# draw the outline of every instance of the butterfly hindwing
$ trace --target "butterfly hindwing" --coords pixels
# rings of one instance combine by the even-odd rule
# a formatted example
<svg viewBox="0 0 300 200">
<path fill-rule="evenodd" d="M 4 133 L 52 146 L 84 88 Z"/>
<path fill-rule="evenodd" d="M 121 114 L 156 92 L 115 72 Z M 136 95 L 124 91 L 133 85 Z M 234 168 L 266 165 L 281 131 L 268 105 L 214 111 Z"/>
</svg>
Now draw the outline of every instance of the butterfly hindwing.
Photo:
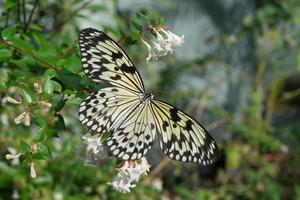
<svg viewBox="0 0 300 200">
<path fill-rule="evenodd" d="M 134 160 L 142 158 L 150 149 L 154 141 L 156 133 L 154 127 L 150 125 L 154 123 L 154 119 L 147 104 L 140 103 L 126 118 L 115 131 L 112 135 L 107 141 L 108 147 L 112 154 L 118 158 L 124 160 Z"/>
<path fill-rule="evenodd" d="M 165 154 L 172 159 L 187 162 L 195 162 L 204 165 L 210 164 L 216 161 L 218 153 L 217 145 L 213 139 L 203 127 L 195 120 L 183 112 L 172 106 L 166 103 L 157 100 L 153 100 L 151 106 L 151 111 L 153 112 L 153 116 L 155 116 L 156 129 L 157 129 L 160 146 Z"/>
<path fill-rule="evenodd" d="M 83 68 L 84 73 L 90 78 L 94 81 L 99 82 L 108 82 L 113 85 L 120 87 L 126 88 L 135 92 L 143 92 L 144 88 L 143 83 L 138 72 L 134 66 L 129 58 L 120 46 L 104 33 L 95 29 L 89 28 L 81 30 L 79 37 L 79 43 L 81 55 L 81 60 Z"/>
</svg>

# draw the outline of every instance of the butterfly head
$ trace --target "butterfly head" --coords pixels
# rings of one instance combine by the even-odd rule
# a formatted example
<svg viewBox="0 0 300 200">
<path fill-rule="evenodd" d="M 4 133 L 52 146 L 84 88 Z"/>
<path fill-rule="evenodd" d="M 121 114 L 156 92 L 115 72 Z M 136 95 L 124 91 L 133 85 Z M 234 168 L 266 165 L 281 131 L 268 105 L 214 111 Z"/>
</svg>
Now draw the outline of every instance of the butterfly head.
<svg viewBox="0 0 300 200">
<path fill-rule="evenodd" d="M 147 103 L 147 104 L 153 99 L 154 95 L 150 92 L 146 92 L 142 94 L 141 93 L 140 100 L 142 103 Z"/>
</svg>

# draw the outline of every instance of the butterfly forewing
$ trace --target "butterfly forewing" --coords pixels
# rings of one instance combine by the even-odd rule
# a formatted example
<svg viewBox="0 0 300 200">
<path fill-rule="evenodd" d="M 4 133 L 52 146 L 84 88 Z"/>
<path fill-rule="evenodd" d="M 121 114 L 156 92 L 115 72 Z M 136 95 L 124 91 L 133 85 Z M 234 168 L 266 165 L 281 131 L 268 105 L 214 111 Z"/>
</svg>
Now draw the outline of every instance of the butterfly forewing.
<svg viewBox="0 0 300 200">
<path fill-rule="evenodd" d="M 95 92 L 90 95 L 80 104 L 79 113 L 79 118 L 81 122 L 87 126 L 92 130 L 101 133 L 110 131 L 114 128 L 117 127 L 136 106 L 139 102 L 139 97 L 135 94 L 125 89 L 120 88 L 116 87 L 108 87 Z"/>
<path fill-rule="evenodd" d="M 104 33 L 95 29 L 88 28 L 82 30 L 79 36 L 79 43 L 81 54 L 81 60 L 84 72 L 88 77 L 97 82 L 109 82 L 110 84 L 131 90 L 135 92 L 144 92 L 144 88 L 143 83 L 138 72 L 134 66 L 129 58 L 119 45 Z"/>
<path fill-rule="evenodd" d="M 215 142 L 205 129 L 196 121 L 185 113 L 170 105 L 161 101 L 153 100 L 153 103 L 151 105 L 151 110 L 155 119 L 156 130 L 161 134 L 158 134 L 159 142 L 164 154 L 168 156 L 172 159 L 187 162 L 196 162 L 205 165 L 213 163 L 217 159 L 218 151 L 217 146 Z"/>
</svg>

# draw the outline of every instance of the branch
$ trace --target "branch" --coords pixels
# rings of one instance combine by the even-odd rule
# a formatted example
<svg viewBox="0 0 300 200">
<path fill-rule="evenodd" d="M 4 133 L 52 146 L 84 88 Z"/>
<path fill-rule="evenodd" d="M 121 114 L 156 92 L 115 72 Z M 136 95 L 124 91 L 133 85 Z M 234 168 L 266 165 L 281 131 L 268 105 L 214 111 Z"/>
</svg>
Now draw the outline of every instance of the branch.
<svg viewBox="0 0 300 200">
<path fill-rule="evenodd" d="M 25 33 L 30 24 L 32 20 L 33 14 L 39 2 L 39 0 L 35 0 L 34 3 L 34 5 L 30 13 L 29 18 L 27 22 L 28 23 L 25 23 L 24 27 L 24 31 Z"/>
<path fill-rule="evenodd" d="M 54 30 L 58 30 L 59 30 L 69 21 L 76 15 L 77 15 L 80 10 L 84 8 L 92 2 L 95 0 L 90 0 L 84 3 L 78 8 L 69 15 L 65 20 L 60 22 L 60 24 L 59 22 L 55 28 L 54 26 Z M 51 37 L 55 34 L 55 31 L 54 32 L 54 33 L 52 33 L 50 37 Z"/>
<path fill-rule="evenodd" d="M 45 65 L 52 69 L 56 71 L 58 71 L 58 68 L 55 66 L 45 61 L 40 59 L 37 57 L 33 55 L 31 57 L 37 61 L 44 64 Z M 0 40 L 0 44 L 2 44 L 8 47 L 11 47 L 24 54 L 24 50 L 23 49 L 18 47 L 3 40 Z"/>
<path fill-rule="evenodd" d="M 23 18 L 23 31 L 25 32 L 26 18 L 26 11 L 25 4 L 26 4 L 25 0 L 22 0 L 22 4 Z"/>
</svg>

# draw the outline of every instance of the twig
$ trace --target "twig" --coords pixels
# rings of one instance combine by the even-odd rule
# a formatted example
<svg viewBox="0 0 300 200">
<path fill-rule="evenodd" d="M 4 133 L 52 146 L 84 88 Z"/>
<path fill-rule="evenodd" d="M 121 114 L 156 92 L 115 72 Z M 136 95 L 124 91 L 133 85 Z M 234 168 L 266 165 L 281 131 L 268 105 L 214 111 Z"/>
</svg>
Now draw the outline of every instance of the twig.
<svg viewBox="0 0 300 200">
<path fill-rule="evenodd" d="M 30 24 L 33 16 L 33 14 L 39 2 L 39 0 L 35 0 L 34 3 L 34 5 L 30 13 L 29 18 L 27 22 L 26 24 L 25 22 L 24 32 L 26 32 L 28 27 L 29 27 Z"/>
<path fill-rule="evenodd" d="M 45 61 L 40 59 L 33 55 L 31 57 L 37 61 L 44 64 L 45 65 L 56 71 L 58 71 L 58 68 L 55 66 Z M 23 49 L 18 47 L 3 40 L 0 40 L 0 44 L 2 44 L 8 47 L 11 47 L 23 53 L 24 53 L 24 50 Z"/>
<path fill-rule="evenodd" d="M 166 155 L 163 159 L 163 160 L 160 161 L 152 171 L 150 175 L 151 177 L 155 177 L 167 164 L 172 160 L 168 157 Z"/>
<path fill-rule="evenodd" d="M 10 9 L 8 9 L 6 14 L 5 23 L 5 27 L 4 25 L 5 29 L 8 25 L 9 16 L 10 12 Z"/>
<path fill-rule="evenodd" d="M 23 18 L 23 30 L 25 33 L 25 28 L 24 30 L 26 23 L 26 11 L 25 4 L 26 4 L 25 0 L 22 0 L 22 4 Z"/>
<path fill-rule="evenodd" d="M 60 23 L 58 23 L 58 26 L 54 29 L 59 30 L 69 21 L 76 15 L 77 15 L 77 14 L 80 10 L 84 8 L 92 2 L 95 0 L 90 0 L 84 3 L 78 8 L 69 15 L 65 20 Z M 52 37 L 55 33 L 56 32 L 52 33 L 50 37 Z"/>
</svg>

